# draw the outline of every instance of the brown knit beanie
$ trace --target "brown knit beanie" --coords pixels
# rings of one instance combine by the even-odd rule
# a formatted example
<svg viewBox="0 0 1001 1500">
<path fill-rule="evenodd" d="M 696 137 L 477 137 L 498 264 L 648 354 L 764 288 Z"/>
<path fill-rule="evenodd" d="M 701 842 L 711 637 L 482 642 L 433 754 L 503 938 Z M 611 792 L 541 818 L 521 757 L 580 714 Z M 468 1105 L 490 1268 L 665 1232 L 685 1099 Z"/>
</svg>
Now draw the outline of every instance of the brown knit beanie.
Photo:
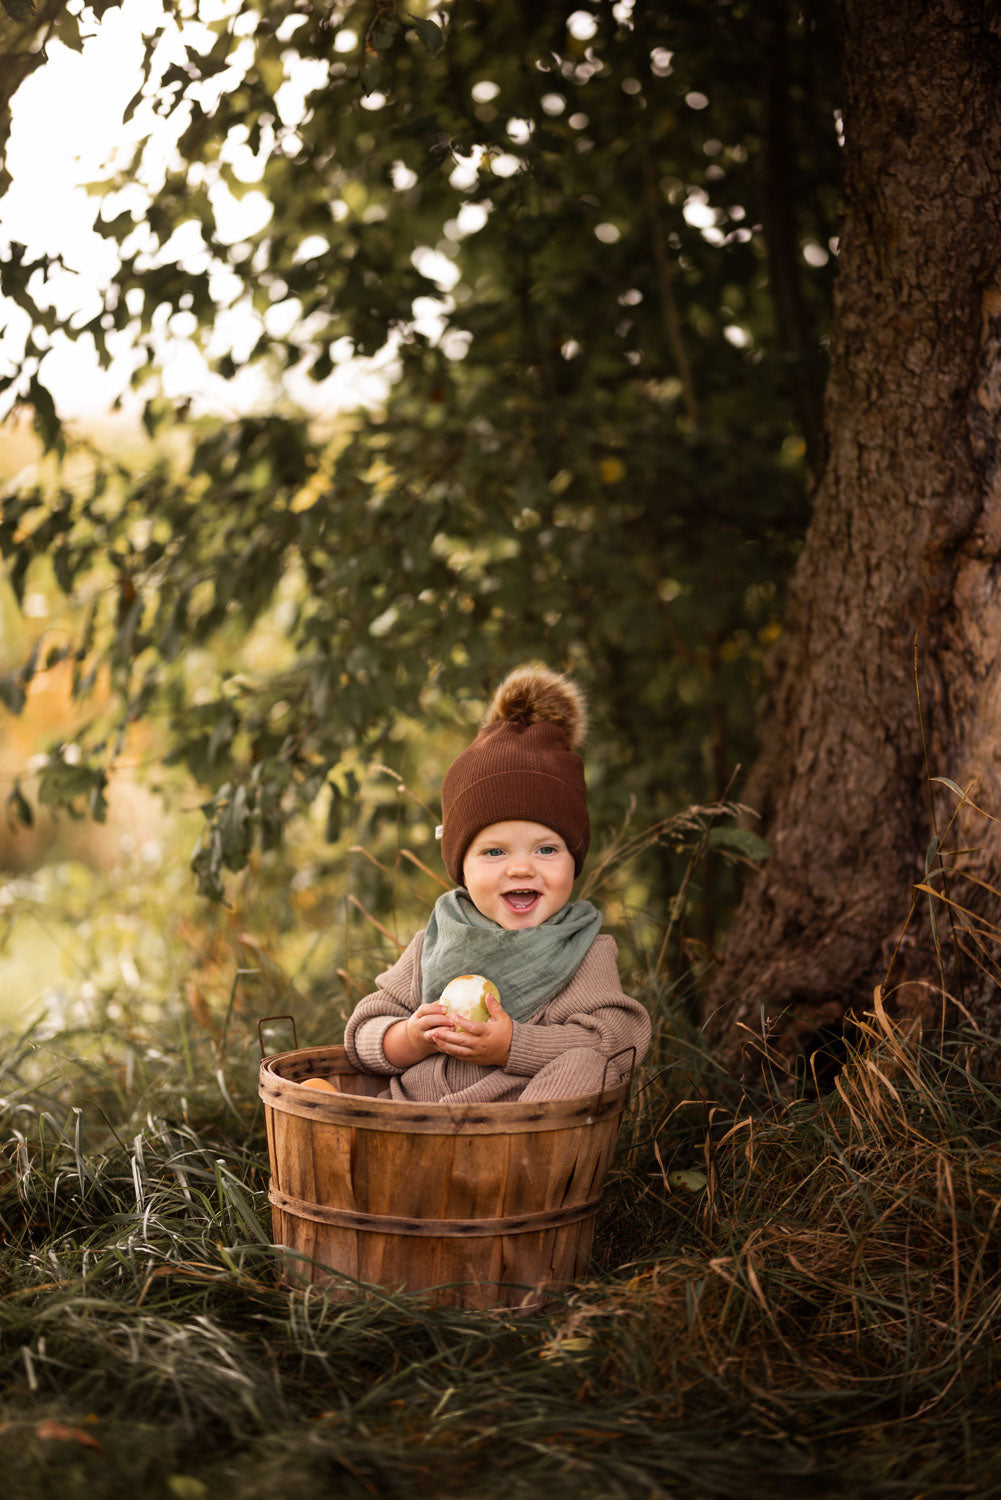
<svg viewBox="0 0 1001 1500">
<path fill-rule="evenodd" d="M 442 786 L 442 854 L 447 871 L 454 882 L 461 885 L 464 856 L 478 832 L 492 823 L 516 819 L 540 823 L 558 833 L 565 841 L 579 875 L 589 844 L 589 823 L 583 763 L 576 751 L 586 732 L 586 704 L 574 682 L 541 666 L 528 666 L 514 670 L 498 688 L 479 733 L 471 745 L 456 757 L 446 774 Z"/>
</svg>

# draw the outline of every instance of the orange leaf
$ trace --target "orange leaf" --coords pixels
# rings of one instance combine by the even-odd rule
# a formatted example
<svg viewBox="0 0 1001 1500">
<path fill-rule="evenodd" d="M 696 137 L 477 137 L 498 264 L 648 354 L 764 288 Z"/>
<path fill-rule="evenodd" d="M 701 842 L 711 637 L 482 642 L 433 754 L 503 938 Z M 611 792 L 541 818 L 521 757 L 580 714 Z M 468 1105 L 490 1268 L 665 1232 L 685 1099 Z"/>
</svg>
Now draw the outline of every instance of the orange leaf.
<svg viewBox="0 0 1001 1500">
<path fill-rule="evenodd" d="M 72 1441 L 99 1451 L 103 1451 L 102 1444 L 89 1433 L 80 1428 L 67 1426 L 53 1419 L 46 1419 L 39 1422 L 35 1428 L 35 1436 L 43 1440 Z"/>
</svg>

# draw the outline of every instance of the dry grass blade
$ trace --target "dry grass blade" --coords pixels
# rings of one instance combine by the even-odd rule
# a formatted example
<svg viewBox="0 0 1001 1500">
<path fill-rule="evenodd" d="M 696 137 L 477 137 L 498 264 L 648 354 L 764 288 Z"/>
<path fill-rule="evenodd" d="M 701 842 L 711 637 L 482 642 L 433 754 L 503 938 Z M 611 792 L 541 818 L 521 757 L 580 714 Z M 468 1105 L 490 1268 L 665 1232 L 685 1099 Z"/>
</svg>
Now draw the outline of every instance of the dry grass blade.
<svg viewBox="0 0 1001 1500">
<path fill-rule="evenodd" d="M 356 896 L 349 894 L 347 898 L 348 902 L 357 909 L 368 922 L 400 952 L 404 950 L 405 945 L 396 937 L 366 909 Z"/>
<path fill-rule="evenodd" d="M 975 915 L 957 901 L 953 900 L 924 882 L 915 883 L 914 889 L 933 897 L 947 906 L 967 916 Z M 1001 926 L 990 922 L 983 916 L 977 915 L 976 919 L 984 927 L 1001 937 Z"/>
</svg>

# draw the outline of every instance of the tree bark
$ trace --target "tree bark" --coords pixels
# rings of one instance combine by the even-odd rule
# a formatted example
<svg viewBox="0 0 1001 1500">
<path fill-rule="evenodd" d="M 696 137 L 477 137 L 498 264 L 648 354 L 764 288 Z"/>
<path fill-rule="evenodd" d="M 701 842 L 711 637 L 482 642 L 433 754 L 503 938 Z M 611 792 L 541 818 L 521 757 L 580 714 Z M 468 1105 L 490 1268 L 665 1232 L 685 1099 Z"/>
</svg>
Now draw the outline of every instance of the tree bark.
<svg viewBox="0 0 1001 1500">
<path fill-rule="evenodd" d="M 707 997 L 710 1029 L 733 1055 L 743 1028 L 773 1027 L 786 1053 L 811 1050 L 820 1031 L 871 1002 L 873 985 L 882 981 L 926 870 L 930 841 L 944 831 L 959 798 L 928 778 L 942 775 L 964 787 L 976 776 L 978 805 L 1001 817 L 1001 93 L 1001 17 L 993 0 L 842 0 L 845 133 L 843 219 L 825 419 L 828 455 L 792 588 L 761 727 L 760 755 L 742 799 L 759 809 L 773 856 L 747 887 Z M 1001 905 L 968 876 L 1001 886 L 1001 826 L 964 808 L 949 834 L 952 846 L 975 845 L 975 853 L 946 859 L 948 896 L 962 906 Z M 958 984 L 948 934 L 939 966 L 922 897 L 892 970 L 898 1003 L 909 1006 L 944 974 L 951 993 Z M 1001 1006 L 984 955 L 962 997 L 983 1025 L 1001 1031 Z M 918 649 L 921 714 L 915 681 L 914 639 Z"/>
</svg>

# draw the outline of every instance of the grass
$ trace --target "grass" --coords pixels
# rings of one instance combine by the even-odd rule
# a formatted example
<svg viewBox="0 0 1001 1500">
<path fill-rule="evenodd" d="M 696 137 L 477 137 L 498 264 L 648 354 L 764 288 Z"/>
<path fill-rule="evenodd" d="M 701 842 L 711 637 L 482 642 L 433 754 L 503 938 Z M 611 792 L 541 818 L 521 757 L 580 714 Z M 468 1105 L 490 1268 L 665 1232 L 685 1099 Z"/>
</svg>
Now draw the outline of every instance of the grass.
<svg viewBox="0 0 1001 1500">
<path fill-rule="evenodd" d="M 1001 1047 L 969 1031 L 931 1044 L 906 1036 L 878 1009 L 866 1022 L 830 1096 L 776 1101 L 743 1093 L 665 1016 L 608 1186 L 591 1277 L 531 1316 L 434 1309 L 418 1295 L 362 1294 L 347 1303 L 279 1288 L 268 1238 L 266 1142 L 256 1088 L 257 1046 L 248 1017 L 235 1017 L 224 1040 L 177 1018 L 107 1027 L 8 1038 L 0 1071 L 4 1152 L 0 1197 L 0 1456 L 9 1495 L 69 1499 L 139 1494 L 157 1500 L 337 1492 L 339 1496 L 630 1497 L 962 1496 L 999 1494 L 995 1402 L 1001 1367 L 992 1334 L 1001 1301 L 998 1217 L 1001 1200 Z M 323 1030 L 316 1015 L 302 1025 L 305 1042 Z"/>
</svg>

